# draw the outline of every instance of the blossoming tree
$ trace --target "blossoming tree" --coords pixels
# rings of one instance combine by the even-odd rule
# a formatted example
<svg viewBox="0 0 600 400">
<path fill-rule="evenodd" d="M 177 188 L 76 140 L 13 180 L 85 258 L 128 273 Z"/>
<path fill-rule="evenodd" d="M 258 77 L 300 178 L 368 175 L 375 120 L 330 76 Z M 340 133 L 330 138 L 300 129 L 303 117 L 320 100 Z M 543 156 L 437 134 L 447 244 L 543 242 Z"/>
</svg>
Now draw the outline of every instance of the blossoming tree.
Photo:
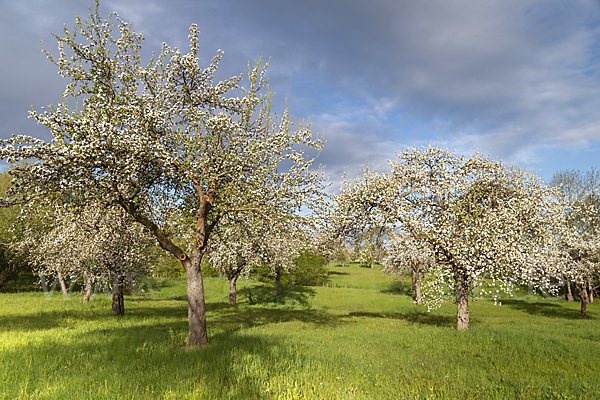
<svg viewBox="0 0 600 400">
<path fill-rule="evenodd" d="M 564 275 L 575 285 L 581 304 L 580 312 L 582 317 L 587 317 L 587 305 L 593 297 L 592 292 L 600 287 L 600 237 L 596 236 L 587 237 L 579 233 L 573 232 L 567 235 L 561 240 L 563 257 L 559 262 L 564 269 Z"/>
<path fill-rule="evenodd" d="M 417 239 L 410 235 L 404 232 L 391 235 L 386 251 L 386 255 L 383 261 L 383 273 L 410 274 L 412 281 L 412 288 L 417 305 L 422 305 L 422 293 L 421 286 L 426 274 L 435 263 L 435 257 L 431 244 L 425 241 Z"/>
<path fill-rule="evenodd" d="M 124 300 L 123 289 L 125 278 L 133 282 L 140 276 L 146 275 L 150 270 L 152 238 L 142 225 L 131 223 L 131 217 L 121 209 L 114 206 L 107 209 L 98 205 L 88 205 L 82 209 L 73 209 L 67 205 L 56 205 L 52 210 L 47 203 L 45 207 L 24 207 L 20 220 L 21 240 L 13 242 L 15 250 L 26 253 L 27 258 L 41 277 L 50 276 L 84 276 L 86 282 L 83 302 L 89 300 L 92 290 L 93 281 L 97 278 L 108 279 L 113 278 L 113 291 L 112 312 L 116 315 L 124 315 Z M 65 280 L 61 278 L 61 289 L 66 296 Z M 39 224 L 44 223 L 45 229 L 41 230 Z"/>
<path fill-rule="evenodd" d="M 390 173 L 369 173 L 359 180 L 347 181 L 338 200 L 338 208 L 345 217 L 339 218 L 342 225 L 358 230 L 366 214 L 393 222 L 409 232 L 414 238 L 428 242 L 434 251 L 435 263 L 423 288 L 424 300 L 429 309 L 436 307 L 454 293 L 457 306 L 457 329 L 464 330 L 469 328 L 468 291 L 478 287 L 493 296 L 501 290 L 509 292 L 515 282 L 529 281 L 536 286 L 546 286 L 556 274 L 550 270 L 544 252 L 551 249 L 554 229 L 560 216 L 560 208 L 549 189 L 538 179 L 525 172 L 478 155 L 463 157 L 437 147 L 409 148 L 397 155 L 398 161 L 391 162 Z"/>
<path fill-rule="evenodd" d="M 258 249 L 259 243 L 263 238 L 257 231 L 258 224 L 247 224 L 243 222 L 226 223 L 222 220 L 221 227 L 212 235 L 212 242 L 210 250 L 207 254 L 209 264 L 216 270 L 225 275 L 228 279 L 230 288 L 229 303 L 234 306 L 237 302 L 237 281 L 240 276 L 248 276 L 256 263 L 261 262 L 261 258 Z"/>
<path fill-rule="evenodd" d="M 560 198 L 567 206 L 565 210 L 565 229 L 561 237 L 560 245 L 563 254 L 559 263 L 565 269 L 564 274 L 567 290 L 567 299 L 572 301 L 571 284 L 575 284 L 581 303 L 581 316 L 586 316 L 587 302 L 594 302 L 594 291 L 600 283 L 600 175 L 600 171 L 594 168 L 586 171 L 565 170 L 557 172 L 550 183 L 558 189 Z"/>
<path fill-rule="evenodd" d="M 242 75 L 215 83 L 214 75 L 222 56 L 220 51 L 204 69 L 200 66 L 198 32 L 196 25 L 190 27 L 190 50 L 186 53 L 166 45 L 147 63 L 142 62 L 141 49 L 144 37 L 113 13 L 107 20 L 100 18 L 97 4 L 87 20 L 77 18 L 74 28 L 54 37 L 58 40 L 58 56 L 47 52 L 48 57 L 68 81 L 61 103 L 40 112 L 32 111 L 30 116 L 49 129 L 54 137 L 50 143 L 30 137 L 16 136 L 1 143 L 0 156 L 10 162 L 30 160 L 31 164 L 20 164 L 13 172 L 21 193 L 36 197 L 44 196 L 46 192 L 67 189 L 80 198 L 118 205 L 152 233 L 162 248 L 180 260 L 186 272 L 188 300 L 189 346 L 198 346 L 207 343 L 204 292 L 200 264 L 208 248 L 210 235 L 225 215 L 241 218 L 245 213 L 271 213 L 276 209 L 289 213 L 318 201 L 322 192 L 322 172 L 311 166 L 322 145 L 321 138 L 313 138 L 309 125 L 293 126 L 287 110 L 279 117 L 271 112 L 271 93 L 266 89 L 265 67 L 259 62 L 249 69 L 246 87 Z"/>
</svg>

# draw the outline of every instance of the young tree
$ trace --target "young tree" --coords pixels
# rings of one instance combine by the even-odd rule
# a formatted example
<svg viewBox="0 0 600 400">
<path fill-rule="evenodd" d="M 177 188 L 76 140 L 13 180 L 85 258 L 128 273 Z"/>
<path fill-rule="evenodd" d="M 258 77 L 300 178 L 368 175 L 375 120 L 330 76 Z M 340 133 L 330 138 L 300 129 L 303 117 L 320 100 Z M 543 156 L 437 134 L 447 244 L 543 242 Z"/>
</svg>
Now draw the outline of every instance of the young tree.
<svg viewBox="0 0 600 400">
<path fill-rule="evenodd" d="M 406 273 L 410 274 L 412 281 L 412 288 L 417 305 L 422 305 L 422 298 L 421 283 L 427 272 L 432 268 L 435 263 L 435 256 L 431 246 L 427 241 L 415 239 L 412 235 L 402 232 L 391 236 L 386 256 L 383 260 L 383 272 L 401 274 Z"/>
<path fill-rule="evenodd" d="M 119 205 L 136 221 L 146 227 L 164 249 L 180 260 L 186 272 L 188 300 L 189 346 L 198 346 L 207 343 L 203 280 L 200 267 L 202 258 L 207 251 L 211 234 L 225 215 L 240 219 L 247 213 L 269 213 L 276 209 L 291 215 L 303 206 L 314 204 L 321 197 L 323 176 L 320 170 L 312 168 L 313 160 L 308 154 L 318 154 L 323 143 L 320 138 L 314 139 L 309 126 L 300 126 L 294 130 L 287 109 L 280 118 L 271 112 L 271 94 L 266 90 L 265 69 L 259 61 L 249 69 L 247 86 L 242 88 L 243 75 L 215 83 L 213 78 L 223 53 L 218 53 L 206 68 L 200 68 L 198 30 L 194 24 L 190 29 L 190 50 L 185 54 L 164 44 L 158 55 L 145 64 L 141 60 L 142 35 L 113 13 L 107 21 L 100 18 L 97 3 L 88 20 L 77 19 L 73 30 L 64 29 L 63 35 L 54 35 L 58 42 L 58 57 L 47 52 L 48 59 L 57 66 L 60 74 L 68 80 L 63 102 L 42 112 L 31 111 L 31 117 L 50 130 L 54 139 L 49 143 L 31 137 L 17 136 L 1 142 L 1 157 L 9 161 L 32 160 L 31 164 L 18 166 L 13 170 L 20 192 L 42 197 L 49 191 L 68 190 L 81 199 Z"/>
<path fill-rule="evenodd" d="M 509 292 L 516 281 L 530 279 L 535 286 L 546 286 L 555 274 L 551 271 L 543 253 L 550 248 L 560 211 L 559 204 L 554 201 L 553 193 L 536 178 L 520 170 L 504 166 L 500 163 L 477 155 L 466 158 L 436 147 L 407 149 L 398 155 L 398 161 L 391 162 L 391 172 L 384 174 L 371 174 L 359 181 L 347 182 L 338 200 L 338 208 L 349 215 L 339 220 L 354 230 L 365 214 L 377 215 L 401 225 L 415 238 L 429 243 L 433 247 L 436 263 L 424 288 L 424 300 L 430 309 L 439 305 L 452 291 L 455 295 L 457 310 L 457 328 L 462 331 L 469 328 L 468 291 L 480 286 L 493 296 L 501 290 Z"/>
</svg>

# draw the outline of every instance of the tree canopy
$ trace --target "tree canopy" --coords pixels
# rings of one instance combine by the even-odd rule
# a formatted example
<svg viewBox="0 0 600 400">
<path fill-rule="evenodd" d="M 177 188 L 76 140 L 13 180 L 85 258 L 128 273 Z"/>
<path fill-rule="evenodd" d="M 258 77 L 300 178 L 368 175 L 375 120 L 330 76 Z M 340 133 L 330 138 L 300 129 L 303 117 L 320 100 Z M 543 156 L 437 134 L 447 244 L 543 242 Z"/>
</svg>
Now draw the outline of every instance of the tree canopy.
<svg viewBox="0 0 600 400">
<path fill-rule="evenodd" d="M 530 174 L 476 154 L 470 157 L 458 156 L 452 152 L 435 147 L 408 148 L 398 155 L 398 160 L 391 162 L 391 171 L 387 173 L 368 173 L 361 179 L 346 182 L 338 201 L 340 230 L 359 230 L 365 219 L 378 218 L 406 230 L 415 238 L 427 242 L 433 249 L 435 261 L 424 289 L 424 302 L 430 309 L 436 307 L 453 292 L 457 303 L 457 328 L 469 329 L 468 292 L 478 286 L 493 296 L 500 290 L 510 292 L 513 284 L 528 281 L 537 286 L 546 286 L 557 274 L 545 260 L 552 246 L 553 231 L 560 222 L 560 206 L 551 190 Z"/>
<path fill-rule="evenodd" d="M 314 138 L 308 125 L 293 126 L 287 109 L 279 116 L 273 113 L 265 75 L 267 66 L 259 60 L 250 67 L 245 80 L 243 74 L 215 83 L 214 75 L 223 56 L 220 51 L 205 68 L 200 65 L 198 27 L 190 26 L 189 52 L 165 45 L 147 62 L 142 62 L 143 35 L 135 32 L 131 24 L 122 20 L 113 12 L 106 21 L 99 15 L 98 2 L 87 19 L 76 18 L 75 27 L 54 35 L 58 45 L 58 54 L 45 53 L 67 82 L 62 101 L 41 111 L 31 110 L 30 116 L 49 129 L 53 137 L 51 142 L 24 136 L 15 136 L 1 143 L 0 156 L 13 164 L 27 159 L 27 164 L 16 164 L 11 172 L 16 179 L 15 196 L 44 197 L 50 192 L 67 191 L 80 203 L 95 202 L 119 206 L 151 232 L 163 248 L 181 261 L 186 271 L 190 325 L 189 344 L 193 346 L 207 343 L 203 288 L 200 261 L 210 245 L 210 236 L 223 217 L 242 218 L 248 213 L 256 213 L 276 218 L 296 218 L 299 208 L 316 204 L 321 196 L 323 177 L 319 168 L 313 168 L 314 158 L 322 147 L 322 138 Z"/>
</svg>

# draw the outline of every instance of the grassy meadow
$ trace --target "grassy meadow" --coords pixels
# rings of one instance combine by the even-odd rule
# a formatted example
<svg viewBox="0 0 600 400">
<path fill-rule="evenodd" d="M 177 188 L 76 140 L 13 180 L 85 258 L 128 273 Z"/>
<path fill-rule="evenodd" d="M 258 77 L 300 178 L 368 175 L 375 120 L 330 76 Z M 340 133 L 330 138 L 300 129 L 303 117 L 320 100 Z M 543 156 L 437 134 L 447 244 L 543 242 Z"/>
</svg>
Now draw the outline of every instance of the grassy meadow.
<svg viewBox="0 0 600 400">
<path fill-rule="evenodd" d="M 139 399 L 152 398 L 183 399 L 586 399 L 597 398 L 600 390 L 600 318 L 596 304 L 589 304 L 587 320 L 578 317 L 579 304 L 522 294 L 503 301 L 501 308 L 485 298 L 470 302 L 471 331 L 456 332 L 454 305 L 450 303 L 431 313 L 413 303 L 408 294 L 409 284 L 381 274 L 380 269 L 332 266 L 326 287 L 285 287 L 283 300 L 276 297 L 274 286 L 240 278 L 237 307 L 228 305 L 228 282 L 223 278 L 205 279 L 210 346 L 186 350 L 187 310 L 184 280 L 148 280 L 145 295 L 133 294 L 125 299 L 126 316 L 112 317 L 109 298 L 98 294 L 92 302 L 82 305 L 79 294 L 65 300 L 59 292 L 49 296 L 42 293 L 0 294 L 0 399 Z"/>
</svg>

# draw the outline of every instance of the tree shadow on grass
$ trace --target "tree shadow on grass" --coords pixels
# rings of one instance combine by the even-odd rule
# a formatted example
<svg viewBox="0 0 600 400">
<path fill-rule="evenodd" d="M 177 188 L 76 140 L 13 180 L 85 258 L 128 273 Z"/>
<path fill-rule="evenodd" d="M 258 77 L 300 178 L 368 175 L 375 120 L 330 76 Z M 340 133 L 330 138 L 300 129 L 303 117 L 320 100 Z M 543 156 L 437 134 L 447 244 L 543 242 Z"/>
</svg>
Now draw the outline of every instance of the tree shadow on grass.
<svg viewBox="0 0 600 400">
<path fill-rule="evenodd" d="M 295 307 L 274 308 L 257 306 L 243 305 L 232 306 L 226 303 L 213 304 L 209 307 L 210 313 L 207 317 L 209 325 L 221 330 L 232 331 L 266 325 L 290 322 L 296 321 L 314 325 L 330 325 L 334 326 L 340 323 L 340 317 L 320 310 L 312 309 L 299 309 Z"/>
<path fill-rule="evenodd" d="M 397 312 L 391 313 L 367 312 L 350 312 L 347 317 L 363 317 L 376 318 L 393 319 L 404 320 L 414 324 L 441 327 L 452 327 L 456 325 L 456 318 L 457 317 L 445 314 L 434 314 L 423 312 L 401 313 Z"/>
<path fill-rule="evenodd" d="M 215 398 L 264 398 L 265 380 L 263 371 L 273 367 L 273 361 L 286 360 L 287 365 L 302 365 L 301 354 L 285 344 L 284 338 L 277 335 L 258 335 L 245 332 L 222 331 L 210 337 L 210 344 L 202 348 L 184 350 L 178 341 L 178 333 L 187 331 L 187 321 L 173 321 L 168 323 L 157 322 L 144 324 L 143 329 L 138 326 L 121 326 L 117 323 L 97 329 L 90 329 L 83 335 L 66 332 L 58 338 L 49 333 L 44 335 L 44 339 L 32 342 L 26 346 L 17 346 L 4 351 L 3 356 L 6 363 L 0 369 L 12 370 L 18 376 L 27 376 L 27 381 L 20 386 L 16 383 L 6 394 L 10 399 L 22 396 L 21 388 L 25 387 L 29 393 L 41 393 L 48 388 L 52 388 L 52 397 L 62 397 L 76 393 L 83 398 L 137 398 L 142 396 L 160 398 L 172 397 Z"/>
<path fill-rule="evenodd" d="M 381 289 L 381 293 L 393 294 L 404 295 L 412 296 L 412 287 L 411 283 L 400 281 L 395 281 L 390 283 L 388 287 L 382 290 Z"/>
<path fill-rule="evenodd" d="M 260 304 L 270 304 L 293 305 L 295 304 L 306 307 L 310 306 L 310 298 L 315 297 L 316 291 L 312 287 L 302 286 L 284 286 L 282 296 L 277 296 L 275 285 L 257 285 L 259 286 L 246 287 L 238 290 L 238 298 L 239 298 L 251 305 Z"/>
<path fill-rule="evenodd" d="M 329 270 L 328 274 L 331 275 L 340 275 L 340 276 L 344 275 L 348 275 L 350 274 L 346 272 L 342 272 L 331 270 Z"/>
<path fill-rule="evenodd" d="M 564 307 L 554 302 L 534 302 L 522 300 L 510 299 L 502 300 L 502 305 L 507 307 L 526 312 L 531 315 L 555 318 L 572 319 L 582 319 L 579 310 L 575 310 L 571 308 Z M 589 311 L 588 316 L 589 318 Z"/>
<path fill-rule="evenodd" d="M 0 331 L 29 331 L 44 330 L 75 325 L 79 322 L 97 322 L 103 324 L 108 321 L 116 321 L 122 319 L 156 317 L 169 318 L 178 317 L 187 318 L 187 305 L 180 307 L 176 302 L 169 306 L 164 306 L 166 300 L 134 300 L 126 299 L 125 304 L 125 316 L 112 315 L 110 301 L 83 303 L 78 302 L 72 298 L 66 309 L 58 310 L 54 309 L 40 310 L 35 310 L 28 313 L 5 315 L 0 316 Z M 151 304 L 160 304 L 156 306 Z"/>
</svg>

